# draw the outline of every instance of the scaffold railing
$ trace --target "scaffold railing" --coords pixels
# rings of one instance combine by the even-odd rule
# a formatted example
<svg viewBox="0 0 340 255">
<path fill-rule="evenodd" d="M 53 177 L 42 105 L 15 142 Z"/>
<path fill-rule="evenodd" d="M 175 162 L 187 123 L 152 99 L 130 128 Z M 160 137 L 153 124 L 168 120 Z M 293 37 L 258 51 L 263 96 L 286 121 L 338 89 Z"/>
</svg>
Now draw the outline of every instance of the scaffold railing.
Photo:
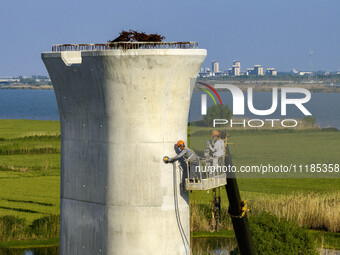
<svg viewBox="0 0 340 255">
<path fill-rule="evenodd" d="M 52 46 L 52 52 L 69 51 L 92 51 L 111 50 L 120 49 L 124 50 L 133 49 L 198 49 L 198 42 L 114 42 L 114 43 L 110 42 L 105 44 L 58 44 Z"/>
<path fill-rule="evenodd" d="M 191 177 L 190 175 L 190 163 L 186 162 L 186 169 L 187 171 L 185 181 L 185 190 L 206 190 L 213 189 L 219 187 L 225 186 L 227 183 L 227 176 L 224 168 L 223 168 L 225 160 L 225 155 L 220 157 L 215 157 L 199 158 L 199 164 L 197 168 Z"/>
</svg>

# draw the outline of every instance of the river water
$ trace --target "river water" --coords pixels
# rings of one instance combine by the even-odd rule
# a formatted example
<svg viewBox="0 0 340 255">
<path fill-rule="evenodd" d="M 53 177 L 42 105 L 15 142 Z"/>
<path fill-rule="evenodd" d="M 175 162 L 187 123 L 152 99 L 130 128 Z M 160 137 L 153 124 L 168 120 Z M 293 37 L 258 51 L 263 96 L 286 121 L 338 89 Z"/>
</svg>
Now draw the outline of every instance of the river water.
<svg viewBox="0 0 340 255">
<path fill-rule="evenodd" d="M 53 90 L 10 90 L 0 89 L 0 119 L 23 119 L 46 120 L 59 120 L 58 108 Z M 335 127 L 340 129 L 340 93 L 312 93 L 312 97 L 310 101 L 304 105 L 312 114 L 317 120 L 317 124 L 323 127 Z M 190 108 L 189 120 L 194 121 L 202 119 L 201 110 L 201 92 L 194 92 L 192 98 Z M 254 107 L 257 109 L 269 109 L 272 103 L 271 92 L 254 92 Z M 283 119 L 280 112 L 280 99 L 277 110 L 270 116 L 262 117 L 254 115 L 245 106 L 245 118 L 258 118 L 262 119 L 269 118 Z M 287 105 L 287 115 L 283 118 L 303 118 L 304 116 L 298 108 L 292 105 Z M 219 92 L 223 104 L 227 104 L 232 109 L 232 95 L 228 92 Z M 207 103 L 208 107 L 214 104 L 208 95 Z M 247 97 L 245 92 L 245 103 Z"/>
<path fill-rule="evenodd" d="M 214 238 L 192 238 L 192 253 L 196 255 L 210 254 L 221 255 L 229 254 L 229 251 L 235 248 L 237 244 L 234 238 L 212 237 Z M 0 255 L 59 255 L 59 247 L 54 247 L 45 248 L 23 249 L 0 249 Z"/>
</svg>

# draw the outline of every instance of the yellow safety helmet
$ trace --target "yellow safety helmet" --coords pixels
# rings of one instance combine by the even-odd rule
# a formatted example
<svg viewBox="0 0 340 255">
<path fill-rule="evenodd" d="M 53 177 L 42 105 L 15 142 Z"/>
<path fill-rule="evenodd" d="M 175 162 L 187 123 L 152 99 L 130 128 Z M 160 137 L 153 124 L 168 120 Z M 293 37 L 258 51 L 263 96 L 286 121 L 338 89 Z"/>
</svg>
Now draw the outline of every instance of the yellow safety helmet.
<svg viewBox="0 0 340 255">
<path fill-rule="evenodd" d="M 179 149 L 180 146 L 184 146 L 185 148 L 185 144 L 184 141 L 180 140 L 177 142 L 177 146 Z"/>
<path fill-rule="evenodd" d="M 212 133 L 212 137 L 219 136 L 220 134 L 221 133 L 217 130 L 213 130 Z"/>
</svg>

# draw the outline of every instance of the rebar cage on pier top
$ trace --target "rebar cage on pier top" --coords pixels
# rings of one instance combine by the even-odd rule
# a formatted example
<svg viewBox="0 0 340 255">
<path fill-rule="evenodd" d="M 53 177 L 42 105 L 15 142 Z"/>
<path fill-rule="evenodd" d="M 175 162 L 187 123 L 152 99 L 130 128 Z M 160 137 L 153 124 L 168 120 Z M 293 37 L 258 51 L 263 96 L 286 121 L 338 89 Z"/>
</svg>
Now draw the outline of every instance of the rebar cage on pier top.
<svg viewBox="0 0 340 255">
<path fill-rule="evenodd" d="M 110 50 L 121 49 L 125 50 L 130 49 L 198 49 L 198 42 L 118 42 L 112 43 L 110 42 L 105 44 L 58 44 L 52 46 L 52 52 L 67 51 L 83 51 L 87 50 L 91 51 L 98 50 Z"/>
</svg>

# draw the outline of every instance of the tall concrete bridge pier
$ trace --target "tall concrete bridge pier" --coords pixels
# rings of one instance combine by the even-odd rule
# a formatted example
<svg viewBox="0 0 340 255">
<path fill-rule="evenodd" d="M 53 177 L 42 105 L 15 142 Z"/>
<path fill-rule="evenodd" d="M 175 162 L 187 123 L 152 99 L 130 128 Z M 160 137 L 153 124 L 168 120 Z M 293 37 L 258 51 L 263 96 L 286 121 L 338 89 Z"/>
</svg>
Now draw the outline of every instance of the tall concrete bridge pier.
<svg viewBox="0 0 340 255">
<path fill-rule="evenodd" d="M 125 254 L 189 254 L 190 243 L 188 193 L 179 190 L 179 177 L 174 182 L 172 165 L 162 163 L 163 155 L 174 155 L 174 145 L 178 139 L 186 140 L 188 116 L 191 95 L 190 82 L 194 82 L 196 76 L 206 56 L 206 50 L 197 48 L 197 43 L 127 43 L 112 45 L 60 45 L 52 47 L 52 52 L 42 53 L 42 57 L 53 83 L 58 104 L 61 124 L 61 220 L 60 253 L 64 255 Z M 177 186 L 178 205 L 177 212 L 174 201 L 174 191 Z M 180 224 L 176 215 L 180 217 Z"/>
</svg>

